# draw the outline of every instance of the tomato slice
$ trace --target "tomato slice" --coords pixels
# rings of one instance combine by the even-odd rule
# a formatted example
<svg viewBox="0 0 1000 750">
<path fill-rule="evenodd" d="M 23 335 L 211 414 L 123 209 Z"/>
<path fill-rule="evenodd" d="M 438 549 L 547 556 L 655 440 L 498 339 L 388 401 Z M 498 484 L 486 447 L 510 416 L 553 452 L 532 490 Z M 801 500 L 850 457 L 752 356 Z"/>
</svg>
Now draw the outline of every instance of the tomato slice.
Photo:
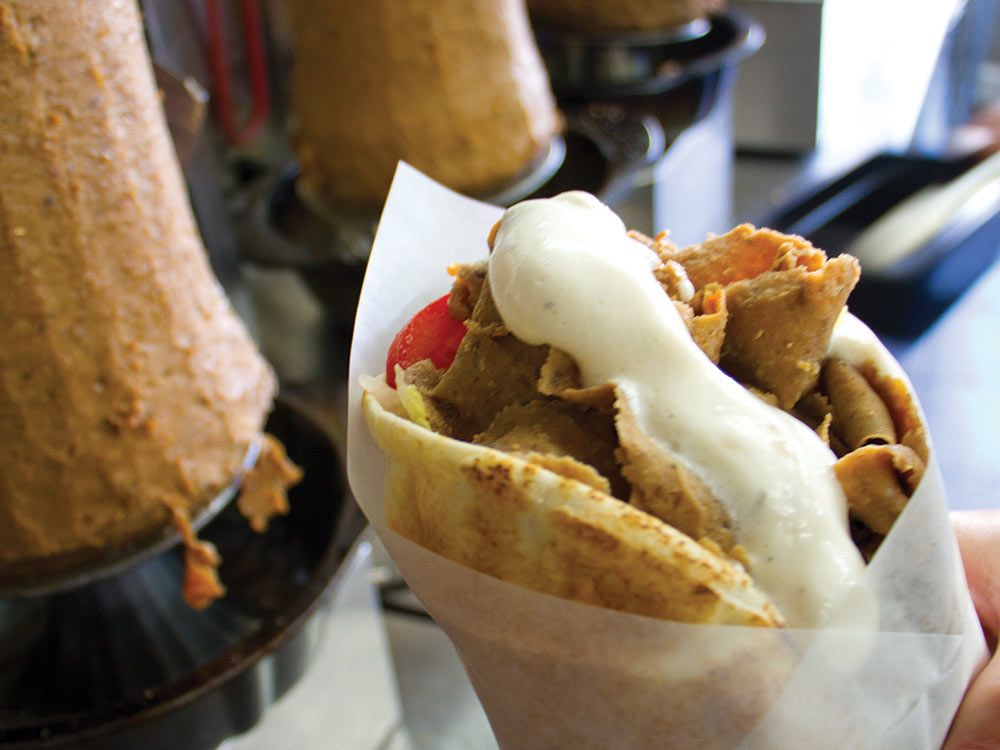
<svg viewBox="0 0 1000 750">
<path fill-rule="evenodd" d="M 448 295 L 444 295 L 419 311 L 397 334 L 389 348 L 386 363 L 386 380 L 391 387 L 396 388 L 395 368 L 397 364 L 404 368 L 424 359 L 430 359 L 435 367 L 442 369 L 449 367 L 454 359 L 458 348 L 467 330 L 463 322 L 453 318 L 448 309 Z"/>
</svg>

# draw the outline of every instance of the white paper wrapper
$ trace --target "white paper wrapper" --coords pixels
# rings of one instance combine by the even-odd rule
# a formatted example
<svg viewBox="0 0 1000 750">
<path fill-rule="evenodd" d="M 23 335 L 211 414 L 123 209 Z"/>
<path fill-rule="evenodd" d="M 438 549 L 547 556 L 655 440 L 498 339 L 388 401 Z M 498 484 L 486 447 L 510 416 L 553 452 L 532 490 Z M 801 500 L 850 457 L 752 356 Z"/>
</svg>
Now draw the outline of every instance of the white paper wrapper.
<svg viewBox="0 0 1000 750">
<path fill-rule="evenodd" d="M 672 623 L 583 605 L 529 591 L 467 569 L 411 543 L 386 527 L 382 500 L 386 459 L 371 437 L 361 413 L 359 376 L 383 372 L 387 349 L 396 332 L 418 310 L 450 289 L 447 265 L 485 258 L 487 233 L 502 211 L 455 194 L 401 163 L 386 204 L 361 295 L 350 365 L 348 472 L 357 499 L 414 592 L 453 641 L 503 750 L 715 748 L 939 748 L 967 685 L 986 657 L 985 643 L 969 597 L 948 518 L 942 485 L 935 462 L 866 572 L 879 598 L 879 631 L 766 629 Z"/>
</svg>

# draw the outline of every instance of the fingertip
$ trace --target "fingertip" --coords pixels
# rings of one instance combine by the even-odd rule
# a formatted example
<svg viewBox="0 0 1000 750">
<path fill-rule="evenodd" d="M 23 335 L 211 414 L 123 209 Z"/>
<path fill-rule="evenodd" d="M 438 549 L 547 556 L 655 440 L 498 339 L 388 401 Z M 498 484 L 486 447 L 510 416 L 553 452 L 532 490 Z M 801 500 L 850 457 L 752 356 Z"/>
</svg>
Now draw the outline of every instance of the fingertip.
<svg viewBox="0 0 1000 750">
<path fill-rule="evenodd" d="M 1000 656 L 995 655 L 972 683 L 957 714 L 942 750 L 1000 750 Z"/>
</svg>

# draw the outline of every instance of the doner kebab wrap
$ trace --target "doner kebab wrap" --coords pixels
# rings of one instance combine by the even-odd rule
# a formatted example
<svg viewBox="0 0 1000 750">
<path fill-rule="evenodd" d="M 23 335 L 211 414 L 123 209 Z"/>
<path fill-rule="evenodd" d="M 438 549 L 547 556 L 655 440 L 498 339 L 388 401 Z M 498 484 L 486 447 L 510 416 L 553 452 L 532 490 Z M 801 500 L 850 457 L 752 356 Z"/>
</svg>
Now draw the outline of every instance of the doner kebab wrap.
<svg viewBox="0 0 1000 750">
<path fill-rule="evenodd" d="M 803 239 L 745 225 L 687 248 L 632 232 L 594 196 L 578 192 L 518 204 L 504 212 L 453 195 L 402 166 L 383 217 L 363 291 L 352 355 L 349 467 L 355 492 L 411 586 L 453 639 L 503 748 L 609 747 L 764 747 L 807 740 L 817 747 L 935 747 L 984 649 L 959 568 L 923 418 L 904 374 L 877 339 L 844 308 L 860 272 L 854 257 L 827 255 Z"/>
</svg>

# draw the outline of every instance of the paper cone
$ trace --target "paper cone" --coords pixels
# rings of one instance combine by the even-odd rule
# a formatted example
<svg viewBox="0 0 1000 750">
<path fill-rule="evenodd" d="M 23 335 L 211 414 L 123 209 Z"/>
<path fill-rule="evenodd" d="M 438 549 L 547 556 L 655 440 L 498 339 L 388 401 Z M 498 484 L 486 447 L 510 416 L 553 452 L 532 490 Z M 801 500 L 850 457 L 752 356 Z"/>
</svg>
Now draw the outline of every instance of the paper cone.
<svg viewBox="0 0 1000 750">
<path fill-rule="evenodd" d="M 479 260 L 486 256 L 485 236 L 502 211 L 454 194 L 403 164 L 399 167 L 380 225 L 360 301 L 350 367 L 348 473 L 357 499 L 410 586 L 455 645 L 503 750 L 715 748 L 939 748 L 970 678 L 986 657 L 985 643 L 967 591 L 936 465 L 932 460 L 926 475 L 865 574 L 878 600 L 878 630 L 805 630 L 680 624 L 593 607 L 527 590 L 456 564 L 408 541 L 386 527 L 383 491 L 388 462 L 406 458 L 382 454 L 362 418 L 360 376 L 382 373 L 389 342 L 411 315 L 449 289 L 448 264 Z M 899 371 L 885 352 L 879 366 Z"/>
</svg>

